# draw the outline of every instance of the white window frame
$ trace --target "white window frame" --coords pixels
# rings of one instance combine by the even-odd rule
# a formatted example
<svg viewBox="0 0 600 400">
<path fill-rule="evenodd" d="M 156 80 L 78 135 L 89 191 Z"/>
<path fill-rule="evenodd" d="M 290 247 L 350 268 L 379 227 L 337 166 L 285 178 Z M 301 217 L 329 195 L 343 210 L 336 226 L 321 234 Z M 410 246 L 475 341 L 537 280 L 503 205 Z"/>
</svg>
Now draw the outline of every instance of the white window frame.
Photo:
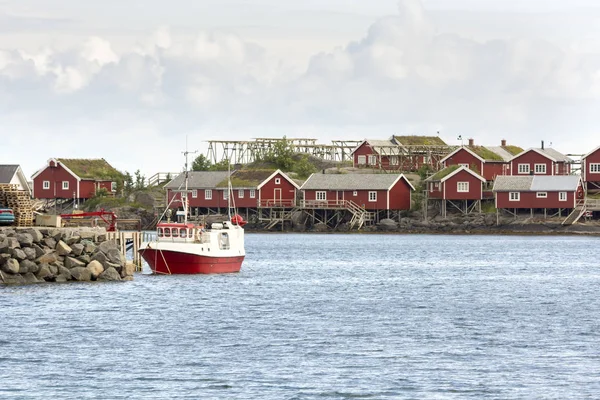
<svg viewBox="0 0 600 400">
<path fill-rule="evenodd" d="M 530 172 L 530 164 L 518 164 L 518 174 L 529 174 Z"/>
<path fill-rule="evenodd" d="M 548 196 L 547 192 L 536 192 L 536 198 L 547 198 Z"/>
<path fill-rule="evenodd" d="M 111 182 L 111 190 L 112 192 L 116 192 L 117 190 L 117 182 Z"/>
<path fill-rule="evenodd" d="M 600 163 L 590 163 L 589 166 L 589 173 L 600 173 Z"/>
<path fill-rule="evenodd" d="M 462 193 L 468 193 L 469 191 L 469 182 L 457 182 L 457 192 Z"/>
<path fill-rule="evenodd" d="M 205 200 L 212 200 L 213 196 L 212 198 L 212 190 L 210 189 L 205 189 L 205 193 L 204 196 Z"/>
<path fill-rule="evenodd" d="M 325 191 L 316 191 L 315 195 L 315 199 L 318 201 L 326 201 L 327 199 L 327 192 Z"/>
<path fill-rule="evenodd" d="M 555 165 L 555 175 L 558 175 L 559 173 L 559 165 L 557 162 Z"/>
<path fill-rule="evenodd" d="M 398 166 L 399 164 L 399 160 L 398 156 L 394 155 L 389 157 L 389 164 L 391 165 Z"/>
<path fill-rule="evenodd" d="M 367 160 L 365 155 L 358 155 L 357 160 L 357 164 L 360 165 L 366 165 Z"/>
<path fill-rule="evenodd" d="M 509 201 L 520 201 L 520 192 L 509 192 Z"/>
<path fill-rule="evenodd" d="M 193 189 L 191 195 L 192 193 L 192 198 L 197 198 L 198 194 L 197 189 Z"/>
<path fill-rule="evenodd" d="M 249 197 L 251 198 L 255 198 L 256 196 L 256 194 L 255 189 L 250 189 L 249 193 Z"/>
<path fill-rule="evenodd" d="M 467 163 L 460 163 L 457 165 L 462 166 L 463 166 L 467 168 L 468 169 L 470 169 L 470 165 Z"/>
<path fill-rule="evenodd" d="M 536 163 L 535 165 L 534 163 L 534 173 L 537 174 L 546 174 L 547 169 L 545 163 L 543 164 Z"/>
<path fill-rule="evenodd" d="M 228 190 L 224 190 L 223 193 L 223 200 L 228 200 L 229 196 L 229 190 L 227 189 Z"/>
<path fill-rule="evenodd" d="M 369 155 L 368 158 L 368 164 L 371 165 L 377 165 L 377 159 L 376 155 Z"/>
<path fill-rule="evenodd" d="M 368 201 L 371 202 L 376 202 L 377 200 L 377 192 L 375 191 L 369 191 L 368 194 Z"/>
<path fill-rule="evenodd" d="M 46 190 L 50 189 L 50 181 L 43 181 L 43 189 Z"/>
<path fill-rule="evenodd" d="M 62 190 L 68 190 L 69 188 L 69 181 L 62 181 Z"/>
<path fill-rule="evenodd" d="M 559 192 L 559 201 L 567 201 L 568 195 L 567 197 L 567 192 Z"/>
<path fill-rule="evenodd" d="M 353 196 L 356 197 L 358 195 L 358 191 L 354 190 L 353 192 Z"/>
<path fill-rule="evenodd" d="M 275 178 L 275 183 L 276 185 L 280 185 L 281 183 L 281 179 L 279 178 Z"/>
<path fill-rule="evenodd" d="M 244 198 L 244 189 L 239 189 L 238 192 L 238 198 Z"/>
</svg>

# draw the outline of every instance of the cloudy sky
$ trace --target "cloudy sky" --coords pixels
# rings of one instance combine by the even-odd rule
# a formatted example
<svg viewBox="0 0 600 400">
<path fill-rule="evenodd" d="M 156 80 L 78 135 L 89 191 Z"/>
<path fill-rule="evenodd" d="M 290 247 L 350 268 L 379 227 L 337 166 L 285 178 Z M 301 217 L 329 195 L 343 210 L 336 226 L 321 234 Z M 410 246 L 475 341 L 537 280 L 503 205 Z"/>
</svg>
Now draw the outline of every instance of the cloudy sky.
<svg viewBox="0 0 600 400">
<path fill-rule="evenodd" d="M 451 144 L 459 144 L 458 136 L 474 138 L 477 144 L 498 145 L 501 138 L 525 148 L 539 146 L 541 139 L 564 153 L 584 153 L 600 145 L 598 122 L 600 107 L 600 2 L 593 0 L 251 0 L 52 0 L 0 0 L 0 132 L 2 151 L 0 164 L 19 163 L 29 177 L 51 157 L 76 158 L 104 158 L 121 171 L 142 171 L 147 177 L 159 171 L 181 171 L 186 140 L 190 149 L 206 153 L 206 140 L 247 140 L 258 137 L 311 137 L 322 143 L 343 139 L 386 138 L 394 134 L 437 134 Z"/>
</svg>

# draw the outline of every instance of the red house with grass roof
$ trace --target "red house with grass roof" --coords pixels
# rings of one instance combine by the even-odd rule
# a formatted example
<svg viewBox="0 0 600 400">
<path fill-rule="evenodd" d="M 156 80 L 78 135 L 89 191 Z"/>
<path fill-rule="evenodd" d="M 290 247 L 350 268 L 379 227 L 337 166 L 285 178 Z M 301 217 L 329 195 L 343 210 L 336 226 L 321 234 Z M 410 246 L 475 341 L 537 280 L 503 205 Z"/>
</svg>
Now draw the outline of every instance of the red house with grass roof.
<svg viewBox="0 0 600 400">
<path fill-rule="evenodd" d="M 454 165 L 464 166 L 473 170 L 490 182 L 500 175 L 510 175 L 510 165 L 509 161 L 517 154 L 524 150 L 516 146 L 507 146 L 505 140 L 502 140 L 500 146 L 483 146 L 475 145 L 473 139 L 469 139 L 469 146 L 461 146 L 443 158 L 441 161 L 444 167 L 448 167 Z"/>
<path fill-rule="evenodd" d="M 441 216 L 446 217 L 448 204 L 465 214 L 469 213 L 475 209 L 481 211 L 481 201 L 484 195 L 483 186 L 487 181 L 480 175 L 471 168 L 464 165 L 452 165 L 441 170 L 424 181 L 426 190 L 427 200 L 433 200 L 440 205 Z"/>
<path fill-rule="evenodd" d="M 50 158 L 46 165 L 32 176 L 33 184 L 32 197 L 39 199 L 88 199 L 94 197 L 99 190 L 105 190 L 108 195 L 115 195 L 119 186 L 123 185 L 123 174 L 114 168 L 105 159 L 76 159 Z"/>
<path fill-rule="evenodd" d="M 434 136 L 415 136 L 395 136 L 386 140 L 374 140 L 366 139 L 357 146 L 352 152 L 353 160 L 353 166 L 356 168 L 370 168 L 386 170 L 411 171 L 415 171 L 424 165 L 434 167 L 438 165 L 440 159 L 448 152 L 450 148 L 440 137 Z"/>
</svg>

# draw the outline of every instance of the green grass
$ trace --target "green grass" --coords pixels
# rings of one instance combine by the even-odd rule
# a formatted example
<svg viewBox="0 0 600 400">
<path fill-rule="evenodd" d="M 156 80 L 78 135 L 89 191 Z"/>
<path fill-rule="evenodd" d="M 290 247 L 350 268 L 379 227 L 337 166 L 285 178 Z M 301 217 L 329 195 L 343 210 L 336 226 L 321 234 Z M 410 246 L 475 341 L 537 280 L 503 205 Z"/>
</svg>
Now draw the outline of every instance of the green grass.
<svg viewBox="0 0 600 400">
<path fill-rule="evenodd" d="M 447 167 L 439 171 L 427 180 L 437 181 L 442 179 L 456 170 L 461 167 L 458 165 L 454 165 Z"/>
<path fill-rule="evenodd" d="M 412 135 L 408 136 L 393 136 L 397 141 L 403 145 L 436 145 L 445 146 L 447 145 L 440 137 L 436 136 L 425 136 Z"/>
<path fill-rule="evenodd" d="M 468 148 L 480 157 L 485 160 L 490 161 L 504 161 L 504 159 L 499 155 L 485 147 L 481 146 L 469 146 Z"/>
<path fill-rule="evenodd" d="M 523 150 L 523 149 L 517 146 L 512 145 L 508 145 L 503 147 L 504 149 L 514 156 L 522 152 Z"/>
</svg>

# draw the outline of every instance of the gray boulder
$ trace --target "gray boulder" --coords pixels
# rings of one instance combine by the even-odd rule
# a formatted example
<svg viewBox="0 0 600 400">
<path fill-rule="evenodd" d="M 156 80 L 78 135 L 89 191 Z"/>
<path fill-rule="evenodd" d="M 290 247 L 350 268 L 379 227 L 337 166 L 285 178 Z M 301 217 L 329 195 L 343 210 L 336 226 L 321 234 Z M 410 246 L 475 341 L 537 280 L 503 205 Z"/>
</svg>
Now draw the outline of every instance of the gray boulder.
<svg viewBox="0 0 600 400">
<path fill-rule="evenodd" d="M 47 247 L 51 249 L 55 249 L 57 243 L 55 239 L 51 237 L 47 237 L 42 240 L 42 244 Z"/>
<path fill-rule="evenodd" d="M 51 264 L 55 263 L 58 259 L 57 254 L 54 252 L 50 252 L 52 253 L 47 253 L 37 258 L 36 261 L 38 263 L 44 263 Z"/>
<path fill-rule="evenodd" d="M 20 268 L 19 263 L 16 259 L 10 258 L 0 267 L 1 270 L 10 274 L 18 274 Z"/>
<path fill-rule="evenodd" d="M 98 246 L 98 250 L 103 252 L 104 254 L 108 254 L 110 250 L 116 249 L 118 252 L 118 246 L 116 242 L 117 241 L 110 240 L 112 241 L 107 241 L 103 242 Z"/>
<path fill-rule="evenodd" d="M 81 244 L 85 245 L 84 246 L 84 252 L 88 254 L 91 254 L 95 252 L 96 248 L 96 246 L 92 241 L 88 240 L 82 240 Z"/>
<path fill-rule="evenodd" d="M 26 259 L 19 262 L 19 273 L 24 274 L 30 273 L 34 273 L 38 272 L 39 268 L 38 264 L 32 261 Z"/>
<path fill-rule="evenodd" d="M 98 277 L 97 280 L 102 281 L 120 281 L 121 277 L 117 270 L 111 267 L 102 272 Z"/>
<path fill-rule="evenodd" d="M 31 284 L 38 283 L 40 282 L 32 272 L 29 272 L 23 275 L 24 284 Z"/>
<path fill-rule="evenodd" d="M 49 280 L 55 276 L 55 274 L 53 274 L 51 270 L 51 266 L 47 264 L 41 264 L 40 263 L 38 272 L 34 275 L 40 280 Z"/>
<path fill-rule="evenodd" d="M 73 234 L 68 238 L 66 240 L 67 245 L 71 246 L 77 243 L 81 240 L 81 237 L 77 235 Z"/>
<path fill-rule="evenodd" d="M 0 266 L 4 265 L 8 259 L 11 259 L 11 256 L 9 254 L 1 253 L 0 254 Z"/>
<path fill-rule="evenodd" d="M 72 253 L 76 256 L 80 256 L 83 252 L 85 247 L 83 244 L 79 243 L 73 243 L 75 244 L 71 245 Z"/>
<path fill-rule="evenodd" d="M 40 245 L 36 244 L 35 243 L 32 247 L 33 250 L 34 248 L 35 253 L 35 257 L 36 259 L 44 255 L 46 252 Z"/>
<path fill-rule="evenodd" d="M 104 266 L 98 261 L 94 260 L 89 263 L 86 268 L 88 269 L 91 275 L 91 279 L 94 280 L 100 275 L 104 272 Z"/>
<path fill-rule="evenodd" d="M 27 256 L 24 251 L 20 248 L 12 248 L 14 249 L 9 249 L 9 253 L 11 256 L 19 261 L 27 259 Z"/>
<path fill-rule="evenodd" d="M 16 235 L 16 237 L 21 247 L 31 247 L 33 243 L 33 236 L 28 233 L 20 233 Z"/>
<path fill-rule="evenodd" d="M 19 274 L 10 274 L 0 270 L 0 280 L 4 282 L 6 284 L 17 284 L 17 285 L 26 283 L 25 282 L 23 276 Z"/>
<path fill-rule="evenodd" d="M 70 270 L 77 267 L 83 267 L 87 266 L 83 262 L 72 257 L 66 257 L 65 260 L 65 267 L 69 269 Z"/>
<path fill-rule="evenodd" d="M 32 247 L 26 247 L 22 249 L 25 254 L 27 259 L 30 260 L 34 260 L 37 258 L 36 255 L 36 250 Z"/>
<path fill-rule="evenodd" d="M 40 231 L 39 229 L 32 228 L 25 231 L 28 234 L 32 236 L 33 242 L 34 243 L 40 243 L 42 240 L 44 236 L 43 235 Z"/>
<path fill-rule="evenodd" d="M 70 271 L 72 278 L 78 281 L 91 281 L 92 276 L 90 270 L 89 270 L 85 267 L 76 267 L 72 269 L 70 269 Z"/>
<path fill-rule="evenodd" d="M 71 270 L 63 266 L 58 266 L 58 272 L 57 276 L 57 281 L 65 281 L 71 280 L 72 278 Z M 63 278 L 60 280 L 58 278 L 61 277 Z"/>
<path fill-rule="evenodd" d="M 63 241 L 62 240 L 58 242 L 56 246 L 56 250 L 59 256 L 65 256 L 71 253 L 72 249 Z"/>
</svg>

